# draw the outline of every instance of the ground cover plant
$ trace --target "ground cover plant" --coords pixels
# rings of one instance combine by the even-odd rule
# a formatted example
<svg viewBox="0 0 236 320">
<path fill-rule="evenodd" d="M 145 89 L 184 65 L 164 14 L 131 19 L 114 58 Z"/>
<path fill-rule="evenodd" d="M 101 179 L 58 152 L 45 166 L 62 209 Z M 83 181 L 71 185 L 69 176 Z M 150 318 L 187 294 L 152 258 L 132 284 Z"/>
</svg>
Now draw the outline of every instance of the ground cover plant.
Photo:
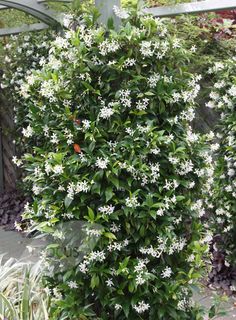
<svg viewBox="0 0 236 320">
<path fill-rule="evenodd" d="M 16 261 L 12 258 L 8 260 L 4 259 L 4 255 L 0 255 L 0 319 L 3 320 L 45 320 L 49 319 L 49 313 L 48 313 L 50 301 L 46 291 L 42 287 L 42 264 L 39 262 L 34 265 L 29 263 Z"/>
<path fill-rule="evenodd" d="M 200 218 L 205 213 L 204 208 L 202 181 L 207 178 L 206 189 L 210 187 L 212 172 L 212 160 L 204 144 L 204 137 L 191 131 L 190 124 L 194 117 L 194 107 L 199 88 L 200 75 L 190 73 L 187 66 L 193 52 L 183 41 L 168 33 L 167 26 L 168 21 L 133 15 L 129 16 L 127 12 L 115 10 L 126 21 L 119 32 L 98 28 L 91 16 L 83 16 L 81 25 L 77 31 L 67 31 L 64 38 L 58 37 L 52 42 L 48 57 L 40 70 L 28 74 L 20 89 L 28 113 L 24 120 L 26 124 L 22 131 L 26 143 L 33 147 L 32 153 L 25 154 L 22 160 L 27 174 L 25 181 L 31 187 L 35 203 L 27 208 L 25 217 L 31 220 L 34 227 L 59 239 L 59 243 L 50 246 L 54 261 L 58 259 L 61 268 L 50 267 L 49 288 L 56 290 L 58 299 L 52 315 L 55 319 L 99 318 L 104 319 L 148 319 L 187 319 L 202 319 L 199 310 L 192 304 L 190 286 L 200 277 L 203 264 L 202 255 L 207 251 L 209 236 L 204 238 Z M 97 237 L 93 250 L 83 255 L 79 247 L 73 246 L 74 263 L 68 267 L 68 250 L 61 250 L 59 245 L 65 235 L 58 228 L 59 222 L 78 221 L 86 222 L 84 244 L 90 236 Z"/>
</svg>

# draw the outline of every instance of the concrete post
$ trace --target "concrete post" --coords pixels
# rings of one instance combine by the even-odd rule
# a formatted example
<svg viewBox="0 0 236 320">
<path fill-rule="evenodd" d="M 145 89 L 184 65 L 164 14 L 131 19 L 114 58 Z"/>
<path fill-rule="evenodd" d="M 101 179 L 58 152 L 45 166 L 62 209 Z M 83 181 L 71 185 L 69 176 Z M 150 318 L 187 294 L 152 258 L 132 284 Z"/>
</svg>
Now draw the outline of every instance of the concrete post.
<svg viewBox="0 0 236 320">
<path fill-rule="evenodd" d="M 114 15 L 113 8 L 115 6 L 116 6 L 120 7 L 121 5 L 120 0 L 95 0 L 95 4 L 101 14 L 99 21 L 102 24 L 107 25 L 108 20 L 111 18 L 113 19 L 115 28 L 118 28 L 120 24 L 120 19 Z"/>
</svg>

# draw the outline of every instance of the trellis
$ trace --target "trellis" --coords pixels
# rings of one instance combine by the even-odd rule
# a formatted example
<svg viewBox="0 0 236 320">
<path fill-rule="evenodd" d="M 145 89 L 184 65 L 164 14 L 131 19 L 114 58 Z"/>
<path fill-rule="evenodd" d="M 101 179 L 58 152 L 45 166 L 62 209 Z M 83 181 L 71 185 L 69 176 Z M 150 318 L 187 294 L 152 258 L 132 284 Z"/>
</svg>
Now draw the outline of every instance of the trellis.
<svg viewBox="0 0 236 320">
<path fill-rule="evenodd" d="M 25 25 L 13 28 L 4 28 L 0 29 L 0 36 L 4 36 L 21 33 L 21 32 L 42 30 L 50 27 L 55 29 L 61 28 L 62 16 L 49 8 L 46 2 L 60 2 L 69 3 L 74 0 L 4 0 L 0 0 L 0 10 L 15 9 L 20 10 L 36 18 L 41 22 L 30 25 Z M 199 13 L 203 12 L 227 10 L 236 9 L 236 0 L 207 0 L 205 1 L 193 2 L 172 6 L 168 6 L 144 9 L 144 13 L 148 13 L 158 17 L 173 16 L 181 14 Z M 115 25 L 118 27 L 119 23 L 119 19 L 114 16 L 113 9 L 114 6 L 120 6 L 120 0 L 95 0 L 95 4 L 100 11 L 101 15 L 100 18 L 100 22 L 106 24 L 109 18 L 113 17 Z M 2 142 L 1 127 L 0 129 L 0 192 L 3 191 L 3 157 Z"/>
</svg>

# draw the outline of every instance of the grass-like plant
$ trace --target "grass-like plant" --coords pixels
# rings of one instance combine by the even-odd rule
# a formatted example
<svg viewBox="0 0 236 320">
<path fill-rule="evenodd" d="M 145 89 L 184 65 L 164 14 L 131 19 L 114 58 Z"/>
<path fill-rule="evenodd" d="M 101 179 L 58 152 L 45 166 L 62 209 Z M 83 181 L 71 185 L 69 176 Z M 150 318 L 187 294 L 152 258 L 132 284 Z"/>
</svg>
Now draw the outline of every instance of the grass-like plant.
<svg viewBox="0 0 236 320">
<path fill-rule="evenodd" d="M 4 257 L 3 254 L 0 258 L 0 320 L 45 320 L 49 319 L 48 311 L 49 309 L 49 298 L 45 290 L 41 287 L 42 273 L 42 268 L 41 261 L 35 264 L 20 262 L 12 258 L 4 262 Z"/>
</svg>

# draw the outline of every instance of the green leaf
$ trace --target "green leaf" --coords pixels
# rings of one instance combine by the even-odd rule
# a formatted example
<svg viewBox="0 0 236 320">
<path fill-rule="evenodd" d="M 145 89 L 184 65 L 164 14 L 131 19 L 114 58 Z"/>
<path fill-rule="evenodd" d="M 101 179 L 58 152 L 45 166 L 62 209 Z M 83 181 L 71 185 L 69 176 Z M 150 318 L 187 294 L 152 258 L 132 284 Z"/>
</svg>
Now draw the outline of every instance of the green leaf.
<svg viewBox="0 0 236 320">
<path fill-rule="evenodd" d="M 95 182 L 92 187 L 92 192 L 96 193 L 100 195 L 101 193 L 101 184 L 97 182 Z"/>
<path fill-rule="evenodd" d="M 69 207 L 71 204 L 73 200 L 74 199 L 69 198 L 71 197 L 66 196 L 64 202 L 66 208 L 70 208 Z"/>
<path fill-rule="evenodd" d="M 142 225 L 139 231 L 140 236 L 143 237 L 145 235 L 146 229 L 144 225 Z"/>
<path fill-rule="evenodd" d="M 112 239 L 116 240 L 117 239 L 115 235 L 113 233 L 109 232 L 105 232 L 104 235 L 106 237 L 110 239 Z"/>
<path fill-rule="evenodd" d="M 82 81 L 82 83 L 86 89 L 88 89 L 90 91 L 94 91 L 94 89 L 88 82 Z"/>
<path fill-rule="evenodd" d="M 176 200 L 179 202 L 185 199 L 185 196 L 176 196 Z"/>
<path fill-rule="evenodd" d="M 100 280 L 98 276 L 97 275 L 93 275 L 91 279 L 91 288 L 94 289 L 94 288 L 99 286 Z"/>
<path fill-rule="evenodd" d="M 147 92 L 146 91 L 145 96 L 155 96 L 155 93 L 151 92 Z"/>
<path fill-rule="evenodd" d="M 128 301 L 122 304 L 124 313 L 125 313 L 126 319 L 129 319 L 130 307 L 130 306 Z"/>
<path fill-rule="evenodd" d="M 89 206 L 88 209 L 88 216 L 91 222 L 94 222 L 95 216 L 93 211 Z"/>
<path fill-rule="evenodd" d="M 24 286 L 22 299 L 21 306 L 21 320 L 30 320 L 29 315 L 30 317 L 30 311 L 29 307 L 30 295 L 29 278 L 28 274 L 24 280 Z"/>
<path fill-rule="evenodd" d="M 14 306 L 11 301 L 6 298 L 3 294 L 4 293 L 0 293 L 1 309 L 4 309 L 5 312 L 5 307 L 7 308 L 9 312 L 11 317 L 10 319 L 14 319 L 19 320 L 19 318 L 15 309 Z"/>
<path fill-rule="evenodd" d="M 109 179 L 116 188 L 118 189 L 120 184 L 119 183 L 119 179 L 114 176 L 110 175 L 109 178 Z"/>
<path fill-rule="evenodd" d="M 107 202 L 112 198 L 114 193 L 113 194 L 112 187 L 108 187 L 105 192 L 106 199 L 106 203 Z"/>
<path fill-rule="evenodd" d="M 156 211 L 151 211 L 149 212 L 152 218 L 155 219 L 156 219 L 157 215 Z"/>
<path fill-rule="evenodd" d="M 132 280 L 129 284 L 128 288 L 129 292 L 132 292 L 130 293 L 134 292 L 135 286 L 133 281 Z"/>
<path fill-rule="evenodd" d="M 47 247 L 47 249 L 54 249 L 59 247 L 59 244 L 53 243 L 55 244 L 49 244 Z"/>
</svg>

